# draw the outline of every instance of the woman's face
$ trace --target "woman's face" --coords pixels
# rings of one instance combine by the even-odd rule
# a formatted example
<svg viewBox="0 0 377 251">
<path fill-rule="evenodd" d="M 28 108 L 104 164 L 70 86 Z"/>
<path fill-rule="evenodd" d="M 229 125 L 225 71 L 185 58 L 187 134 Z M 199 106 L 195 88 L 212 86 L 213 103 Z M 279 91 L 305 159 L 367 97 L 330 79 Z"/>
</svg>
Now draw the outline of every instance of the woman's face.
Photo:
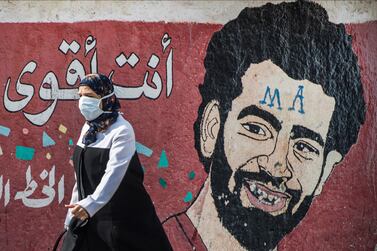
<svg viewBox="0 0 377 251">
<path fill-rule="evenodd" d="M 88 86 L 80 86 L 78 90 L 78 93 L 80 97 L 83 96 L 91 97 L 99 99 L 102 98 L 97 94 Z M 100 108 L 102 109 L 102 101 L 100 104 Z"/>
<path fill-rule="evenodd" d="M 99 100 L 100 96 L 93 91 L 89 86 L 80 86 L 78 90 L 78 94 L 81 96 L 85 96 L 98 98 Z"/>
</svg>

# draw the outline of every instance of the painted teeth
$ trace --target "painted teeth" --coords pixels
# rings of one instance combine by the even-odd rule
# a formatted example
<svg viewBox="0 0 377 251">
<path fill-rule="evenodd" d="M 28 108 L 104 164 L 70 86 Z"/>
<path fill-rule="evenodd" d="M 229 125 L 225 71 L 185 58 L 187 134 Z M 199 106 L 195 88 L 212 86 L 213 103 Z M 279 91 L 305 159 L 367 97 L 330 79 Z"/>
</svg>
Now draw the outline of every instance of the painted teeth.
<svg viewBox="0 0 377 251">
<path fill-rule="evenodd" d="M 268 200 L 271 202 L 275 199 L 273 198 L 277 196 L 269 195 L 268 194 Z"/>
<path fill-rule="evenodd" d="M 250 189 L 254 196 L 258 198 L 259 201 L 265 204 L 269 205 L 273 205 L 279 202 L 280 202 L 281 198 L 278 198 L 280 197 L 274 195 L 270 195 L 258 188 L 257 187 L 255 183 L 251 183 L 250 185 Z"/>
<path fill-rule="evenodd" d="M 253 182 L 250 186 L 250 190 L 253 191 L 256 189 L 256 186 Z"/>
</svg>

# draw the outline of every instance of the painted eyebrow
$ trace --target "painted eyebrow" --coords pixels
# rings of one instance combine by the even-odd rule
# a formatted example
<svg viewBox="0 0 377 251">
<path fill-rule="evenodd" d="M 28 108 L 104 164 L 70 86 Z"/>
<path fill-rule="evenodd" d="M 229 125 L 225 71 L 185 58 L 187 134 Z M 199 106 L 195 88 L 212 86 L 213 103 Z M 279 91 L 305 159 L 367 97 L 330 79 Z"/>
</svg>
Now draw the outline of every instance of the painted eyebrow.
<svg viewBox="0 0 377 251">
<path fill-rule="evenodd" d="M 239 114 L 237 119 L 239 120 L 247 116 L 252 115 L 257 116 L 263 119 L 269 123 L 270 123 L 273 128 L 278 131 L 280 131 L 282 126 L 278 119 L 272 114 L 262 109 L 261 109 L 254 105 L 250 105 L 252 106 L 245 107 Z"/>
<path fill-rule="evenodd" d="M 294 125 L 292 129 L 292 134 L 291 139 L 304 138 L 308 138 L 317 142 L 323 147 L 324 146 L 324 142 L 323 139 L 319 133 L 315 132 L 312 130 L 302 126 L 298 125 Z"/>
</svg>

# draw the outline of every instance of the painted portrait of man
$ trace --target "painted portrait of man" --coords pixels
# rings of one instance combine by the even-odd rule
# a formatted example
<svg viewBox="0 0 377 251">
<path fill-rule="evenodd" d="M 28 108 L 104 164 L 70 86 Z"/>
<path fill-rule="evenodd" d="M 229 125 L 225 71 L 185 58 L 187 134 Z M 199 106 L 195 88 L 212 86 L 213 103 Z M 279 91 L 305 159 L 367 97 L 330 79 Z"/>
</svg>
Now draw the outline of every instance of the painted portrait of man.
<svg viewBox="0 0 377 251">
<path fill-rule="evenodd" d="M 208 175 L 207 179 L 195 200 L 187 210 L 168 219 L 177 221 L 191 246 L 197 250 L 273 250 L 282 238 L 293 230 L 306 214 L 314 198 L 320 194 L 325 183 L 337 163 L 341 162 L 357 139 L 359 130 L 364 121 L 365 105 L 357 58 L 352 50 L 352 42 L 343 25 L 329 22 L 326 10 L 316 3 L 299 1 L 293 3 L 267 4 L 258 8 L 246 8 L 234 19 L 213 35 L 209 43 L 204 63 L 205 77 L 200 89 L 202 100 L 194 127 L 196 149 Z"/>
</svg>

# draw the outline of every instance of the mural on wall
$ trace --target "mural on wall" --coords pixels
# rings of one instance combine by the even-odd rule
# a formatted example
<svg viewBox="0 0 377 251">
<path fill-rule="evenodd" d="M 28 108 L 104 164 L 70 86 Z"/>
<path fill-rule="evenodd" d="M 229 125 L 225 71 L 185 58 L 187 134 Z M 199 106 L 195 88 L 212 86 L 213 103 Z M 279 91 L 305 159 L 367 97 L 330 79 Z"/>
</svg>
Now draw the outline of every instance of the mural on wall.
<svg viewBox="0 0 377 251">
<path fill-rule="evenodd" d="M 342 24 L 337 25 L 328 21 L 326 10 L 317 4 L 306 2 L 269 4 L 259 8 L 246 8 L 238 16 L 213 35 L 208 47 L 204 63 L 206 71 L 204 82 L 200 87 L 202 101 L 194 127 L 196 140 L 195 144 L 208 176 L 195 202 L 184 212 L 170 219 L 178 222 L 182 232 L 194 232 L 186 238 L 195 250 L 270 250 L 276 247 L 279 241 L 297 225 L 306 214 L 314 197 L 320 194 L 323 186 L 335 165 L 341 161 L 356 141 L 360 127 L 364 123 L 365 105 L 356 54 L 352 50 L 351 39 Z"/>
<path fill-rule="evenodd" d="M 329 21 L 326 10 L 318 4 L 301 1 L 292 3 L 267 4 L 260 7 L 243 9 L 238 16 L 224 25 L 195 23 L 135 22 L 107 21 L 64 23 L 0 23 L 3 39 L 0 43 L 0 98 L 0 250 L 49 250 L 62 227 L 74 180 L 72 162 L 73 149 L 84 121 L 78 109 L 78 83 L 83 76 L 91 72 L 107 74 L 114 82 L 116 95 L 121 101 L 121 111 L 135 129 L 138 150 L 145 175 L 144 182 L 170 240 L 174 250 L 319 250 L 370 249 L 376 245 L 377 203 L 375 184 L 376 148 L 376 86 L 377 38 L 377 21 L 364 24 L 335 24 Z"/>
</svg>

